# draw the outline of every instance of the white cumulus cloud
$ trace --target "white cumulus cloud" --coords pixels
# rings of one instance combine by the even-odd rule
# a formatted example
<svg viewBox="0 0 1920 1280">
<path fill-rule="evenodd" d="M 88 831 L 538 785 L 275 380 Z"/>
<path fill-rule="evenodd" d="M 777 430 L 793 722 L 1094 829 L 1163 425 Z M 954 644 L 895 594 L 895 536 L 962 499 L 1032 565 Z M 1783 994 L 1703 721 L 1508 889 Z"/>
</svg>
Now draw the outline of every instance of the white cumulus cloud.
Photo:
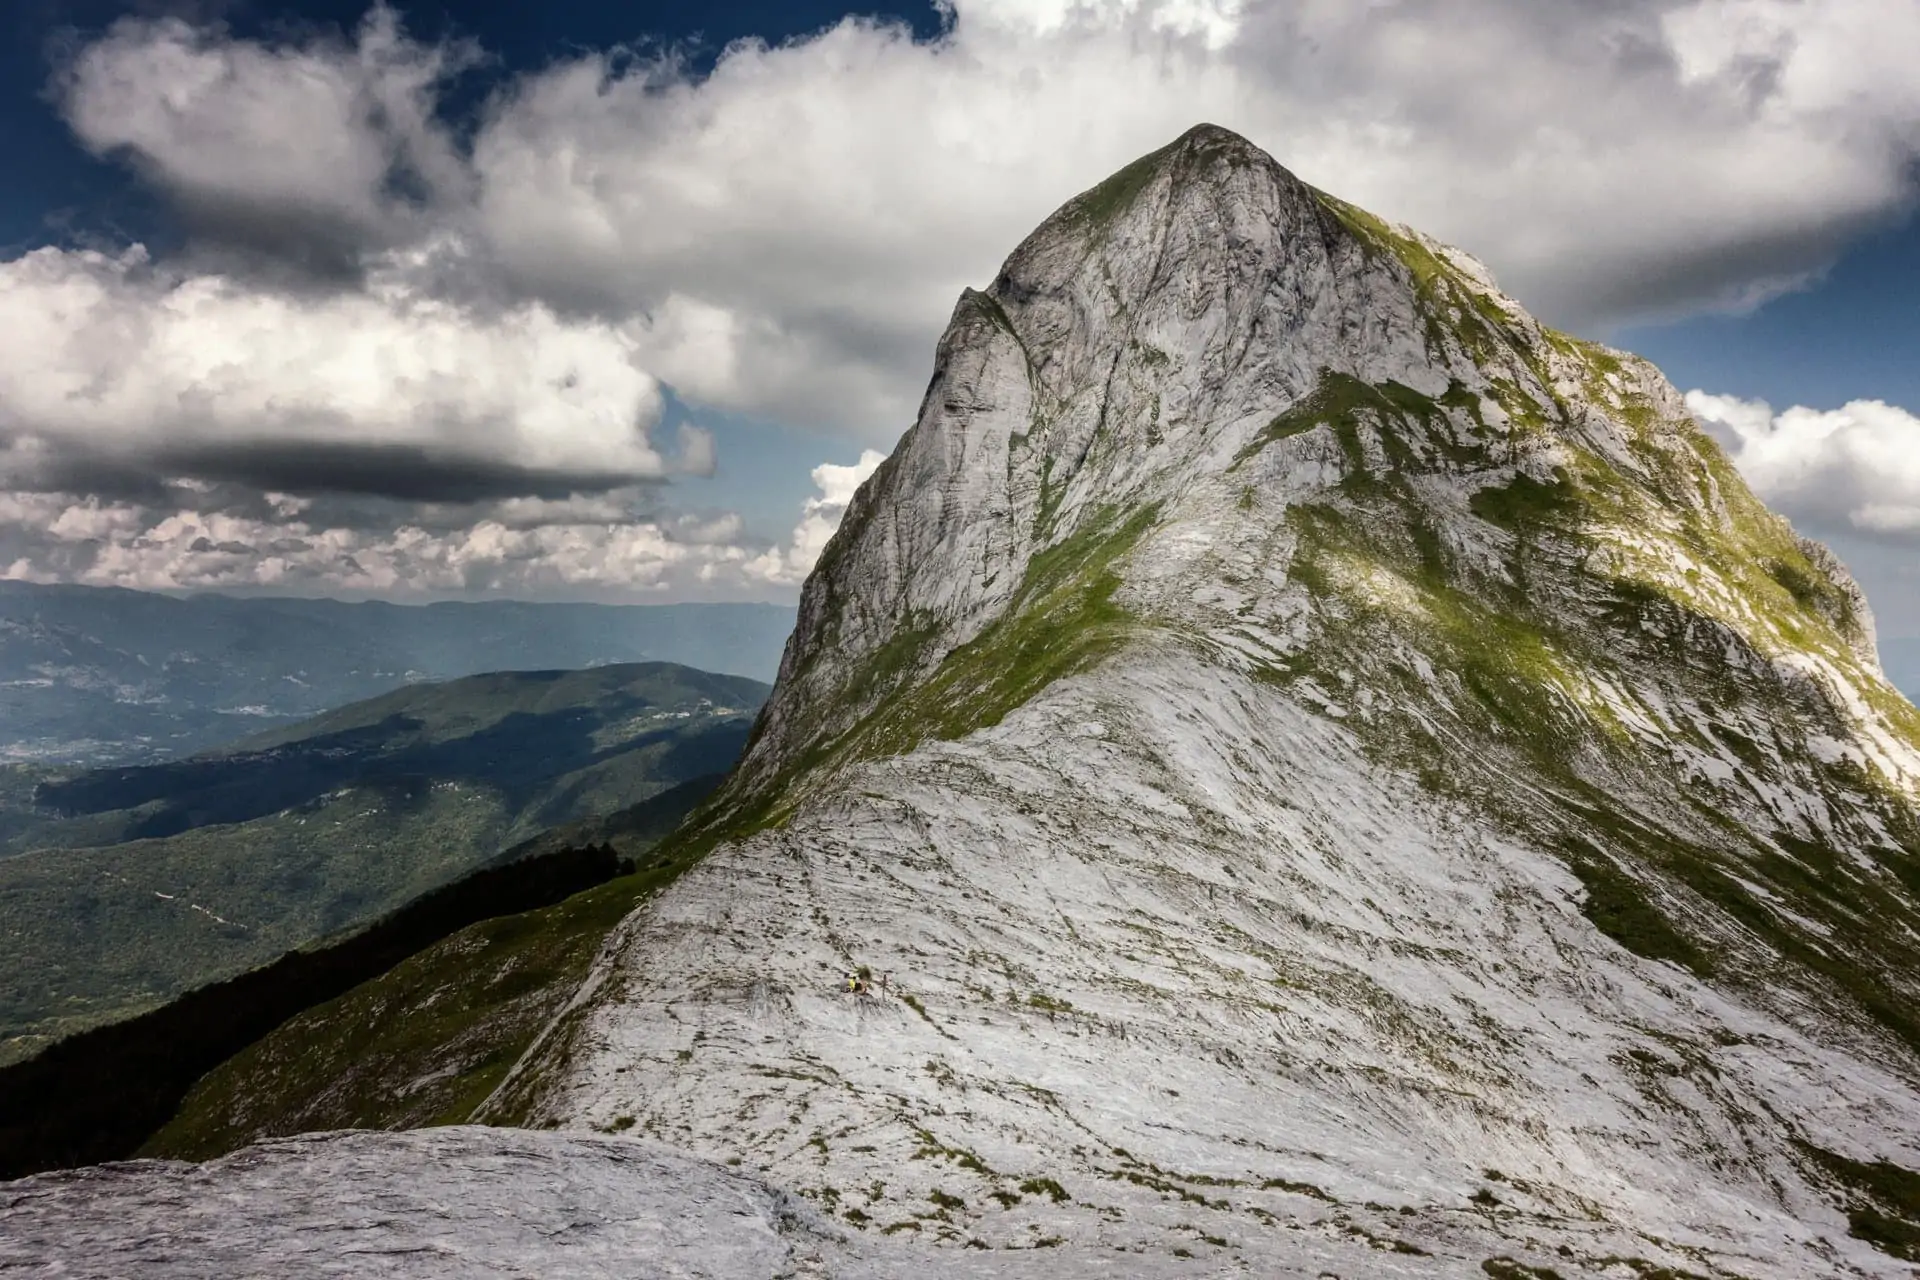
<svg viewBox="0 0 1920 1280">
<path fill-rule="evenodd" d="M 806 501 L 801 518 L 787 546 L 770 550 L 749 563 L 748 571 L 770 583 L 797 584 L 804 581 L 832 537 L 860 485 L 881 465 L 886 455 L 870 449 L 864 451 L 857 462 L 850 465 L 820 464 L 810 472 L 818 493 Z"/>
<path fill-rule="evenodd" d="M 669 468 L 646 434 L 661 412 L 659 385 L 635 361 L 634 341 L 617 326 L 600 320 L 563 319 L 537 300 L 487 314 L 379 283 L 348 293 L 290 294 L 251 288 L 239 280 L 156 269 L 137 246 L 118 256 L 44 247 L 0 267 L 0 442 L 14 442 L 12 469 L 31 470 L 88 463 L 260 479 L 268 483 L 431 494 L 440 487 L 536 486 L 544 475 L 589 484 L 661 476 Z M 712 470 L 711 441 L 696 432 L 681 439 L 695 470 Z"/>
<path fill-rule="evenodd" d="M 444 128 L 434 121 L 436 96 L 446 77 L 475 60 L 475 49 L 425 46 L 406 37 L 391 9 L 372 8 L 351 42 L 323 36 L 285 45 L 235 40 L 220 26 L 196 27 L 179 19 L 123 19 L 64 66 L 57 82 L 73 132 L 93 153 L 126 157 L 174 196 L 190 217 L 229 237 L 343 265 L 358 241 L 401 238 L 423 203 L 459 197 L 468 175 Z"/>
<path fill-rule="evenodd" d="M 821 464 L 811 472 L 818 492 L 806 500 L 789 541 L 772 547 L 752 538 L 736 512 L 693 514 L 666 509 L 647 486 L 554 498 L 517 496 L 466 503 L 389 503 L 393 513 L 367 512 L 360 504 L 175 480 L 162 486 L 164 500 L 151 503 L 69 493 L 0 490 L 0 579 L 60 581 L 148 590 L 267 590 L 307 594 L 347 593 L 418 599 L 498 595 L 582 599 L 722 597 L 752 599 L 787 596 L 801 583 L 836 528 L 854 492 L 884 457 L 868 449 L 854 465 Z"/>
<path fill-rule="evenodd" d="M 691 428 L 657 445 L 664 386 L 689 403 L 886 444 L 910 421 L 941 328 L 961 287 L 985 283 L 1024 233 L 1076 192 L 1204 119 L 1240 131 L 1314 184 L 1469 248 L 1545 319 L 1578 329 L 1753 303 L 1816 276 L 1855 235 L 1913 210 L 1920 143 L 1920 7 L 1906 0 L 1466 0 L 1444 5 L 1323 0 L 952 0 L 938 38 L 858 17 L 778 46 L 744 40 L 699 74 L 669 52 L 579 49 L 527 70 L 503 69 L 470 44 L 416 40 L 379 4 L 349 33 L 241 38 L 217 23 L 125 18 L 62 60 L 51 94 L 82 146 L 131 165 L 180 213 L 186 247 L 156 263 L 135 247 L 37 249 L 0 266 L 0 486 L 52 496 L 39 525 L 0 528 L 0 565 L 181 585 L 279 573 L 372 590 L 561 589 L 553 584 L 793 584 L 813 562 L 845 507 L 832 471 L 785 545 L 744 545 L 737 516 L 687 517 L 618 496 L 637 483 L 715 471 L 713 439 Z M 1901 422 L 1857 404 L 1822 436 L 1788 412 L 1739 452 L 1789 504 L 1883 538 L 1908 536 L 1912 494 L 1892 446 Z M 417 503 L 379 528 L 303 502 L 345 492 Z M 238 550 L 251 538 L 283 547 L 278 568 Z M 449 93 L 460 75 L 487 75 L 487 94 Z"/>
<path fill-rule="evenodd" d="M 1795 407 L 1776 413 L 1764 402 L 1692 391 L 1686 397 L 1690 410 L 1726 446 L 1743 475 L 1764 500 L 1809 527 L 1920 545 L 1920 416 L 1879 401 L 1856 401 L 1834 411 Z"/>
<path fill-rule="evenodd" d="M 1852 235 L 1911 209 L 1920 139 L 1920 85 L 1902 51 L 1920 47 L 1920 8 L 1905 0 L 1466 0 L 1445 6 L 1224 0 L 952 0 L 950 29 L 933 41 L 857 17 L 778 47 L 742 41 L 699 78 L 671 56 L 589 50 L 503 80 L 464 144 L 432 113 L 447 78 L 472 52 L 411 41 L 390 13 L 375 8 L 351 41 L 250 42 L 176 22 L 125 22 L 77 57 L 61 82 L 65 112 L 92 147 L 135 156 L 159 183 L 204 209 L 315 211 L 382 244 L 419 216 L 460 245 L 456 272 L 427 271 L 423 287 L 489 290 L 630 321 L 644 367 L 696 401 L 890 440 L 908 420 L 938 328 L 962 285 L 983 283 L 1022 235 L 1069 196 L 1204 118 L 1241 131 L 1316 184 L 1474 250 L 1548 320 L 1586 327 L 1755 301 L 1817 273 Z"/>
</svg>

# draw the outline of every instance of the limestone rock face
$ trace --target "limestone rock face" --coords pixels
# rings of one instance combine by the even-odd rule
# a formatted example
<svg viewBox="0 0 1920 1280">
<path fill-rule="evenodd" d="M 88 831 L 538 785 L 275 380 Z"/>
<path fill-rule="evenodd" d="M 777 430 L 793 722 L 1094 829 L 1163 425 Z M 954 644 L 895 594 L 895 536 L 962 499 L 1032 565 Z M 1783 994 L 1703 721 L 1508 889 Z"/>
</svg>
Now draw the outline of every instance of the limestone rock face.
<svg viewBox="0 0 1920 1280">
<path fill-rule="evenodd" d="M 590 1280 L 680 1276 L 705 1280 L 887 1280 L 919 1274 L 1060 1280 L 1111 1273 L 1104 1267 L 1038 1253 L 1019 1259 L 944 1256 L 920 1242 L 871 1238 L 835 1225 L 803 1201 L 750 1176 L 638 1140 L 470 1127 L 447 1127 L 404 1133 L 339 1132 L 274 1141 L 204 1165 L 142 1160 L 0 1183 L 0 1269 L 92 1280 L 202 1280 L 210 1276 L 490 1277 L 529 1276 Z M 1172 1277 L 1204 1274 L 1175 1260 L 1143 1274 Z"/>
<path fill-rule="evenodd" d="M 1834 559 L 1763 508 L 1650 365 L 1536 324 L 1470 257 L 1311 190 L 1241 138 L 1203 126 L 1064 206 L 954 311 L 918 421 L 857 496 L 809 583 L 776 689 L 740 769 L 685 839 L 711 853 L 613 933 L 587 981 L 478 1115 L 498 1122 L 631 1133 L 801 1196 L 850 1243 L 815 1272 L 852 1275 L 872 1257 L 931 1274 L 1147 1275 L 1908 1277 L 1920 1234 L 1920 716 L 1880 675 L 1865 600 Z M 876 989 L 842 990 L 862 966 Z"/>
<path fill-rule="evenodd" d="M 0 1184 L 0 1270 L 101 1278 L 318 1275 L 385 1276 L 519 1275 L 632 1276 L 636 1258 L 646 1258 L 645 1274 L 751 1278 L 791 1275 L 795 1261 L 831 1247 L 836 1233 L 791 1198 L 724 1169 L 629 1141 L 482 1129 L 440 1128 L 405 1134 L 346 1133 L 281 1140 L 203 1166 L 140 1160 Z"/>
<path fill-rule="evenodd" d="M 844 536 L 804 588 L 800 621 L 782 667 L 780 691 L 742 773 L 752 780 L 869 713 L 879 689 L 859 689 L 862 661 L 907 637 L 920 641 L 901 675 L 921 674 L 1007 606 L 1034 554 L 1117 508 L 1136 508 L 1177 494 L 1214 452 L 1311 390 L 1327 368 L 1371 382 L 1401 380 L 1436 391 L 1447 383 L 1429 362 L 1414 284 L 1398 261 L 1367 252 L 1320 196 L 1236 134 L 1203 125 L 1062 208 L 1017 249 L 988 290 L 965 292 L 941 341 L 918 422 L 848 510 Z"/>
<path fill-rule="evenodd" d="M 1633 357 L 1543 329 L 1466 256 L 1313 191 L 1233 134 L 1202 127 L 1065 206 L 955 309 L 918 422 L 859 495 L 807 588 L 776 692 L 712 831 L 734 837 L 618 932 L 575 1006 L 494 1099 L 495 1115 L 582 1126 L 634 1115 L 638 1132 L 759 1170 L 857 1228 L 1013 1251 L 1049 1242 L 1281 1274 L 1333 1240 L 1361 1247 L 1337 1274 L 1474 1274 L 1481 1264 L 1743 1275 L 1896 1274 L 1920 1150 L 1920 1023 L 1910 1011 L 1920 969 L 1919 715 L 1879 675 L 1865 602 L 1834 559 L 1760 506 L 1659 373 Z M 891 978 L 868 997 L 838 990 L 860 965 Z"/>
</svg>

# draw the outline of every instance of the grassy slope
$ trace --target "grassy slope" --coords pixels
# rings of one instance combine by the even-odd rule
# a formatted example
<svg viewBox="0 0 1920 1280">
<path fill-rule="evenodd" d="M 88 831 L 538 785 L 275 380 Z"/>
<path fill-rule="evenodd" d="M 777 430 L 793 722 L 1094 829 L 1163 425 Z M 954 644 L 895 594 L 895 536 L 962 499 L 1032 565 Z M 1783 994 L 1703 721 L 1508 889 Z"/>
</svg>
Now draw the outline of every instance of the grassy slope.
<svg viewBox="0 0 1920 1280">
<path fill-rule="evenodd" d="M 1723 523 L 1703 512 L 1679 517 L 1679 543 L 1730 595 L 1720 602 L 1688 596 L 1623 559 L 1601 582 L 1590 580 L 1591 550 L 1612 528 L 1655 528 L 1688 506 L 1620 483 L 1613 469 L 1583 465 L 1554 484 L 1510 478 L 1474 495 L 1474 515 L 1511 535 L 1503 576 L 1488 575 L 1438 538 L 1411 486 L 1416 463 L 1369 473 L 1356 467 L 1338 494 L 1287 513 L 1298 542 L 1291 573 L 1325 602 L 1316 615 L 1326 628 L 1313 648 L 1270 674 L 1285 684 L 1308 680 L 1334 690 L 1358 678 L 1420 716 L 1382 711 L 1365 729 L 1384 756 L 1419 770 L 1433 786 L 1495 803 L 1511 771 L 1547 782 L 1551 803 L 1524 810 L 1589 887 L 1588 916 L 1624 945 L 1646 956 L 1758 978 L 1786 962 L 1838 985 L 1875 1021 L 1920 1053 L 1920 1022 L 1903 1012 L 1898 975 L 1920 972 L 1912 894 L 1920 887 L 1920 850 L 1909 809 L 1889 794 L 1881 797 L 1882 821 L 1895 842 L 1877 841 L 1871 873 L 1785 830 L 1747 830 L 1729 820 L 1726 797 L 1693 785 L 1626 732 L 1592 681 L 1598 675 L 1618 689 L 1658 691 L 1649 705 L 1701 706 L 1716 728 L 1679 727 L 1704 756 L 1743 751 L 1762 782 L 1771 766 L 1756 747 L 1769 721 L 1785 728 L 1823 712 L 1760 657 L 1766 637 L 1849 666 L 1851 649 L 1826 616 L 1832 607 L 1781 584 L 1824 582 L 1783 526 L 1755 508 Z M 1329 415 L 1328 429 L 1417 438 L 1408 411 L 1372 409 L 1365 420 Z M 1879 794 L 1853 767 L 1804 761 L 1829 792 Z M 1413 669 L 1377 658 L 1417 651 L 1439 669 L 1444 706 Z M 1715 644 L 1746 648 L 1757 658 L 1744 673 L 1710 651 Z M 1740 881 L 1757 884 L 1816 930 L 1764 906 Z M 1850 941 L 1844 949 L 1816 939 L 1821 925 Z M 1458 738 L 1435 737 L 1432 724 L 1451 724 Z"/>
<path fill-rule="evenodd" d="M 1920 954 L 1920 828 L 1911 795 L 1859 761 L 1822 761 L 1806 734 L 1847 734 L 1849 715 L 1781 658 L 1815 659 L 1859 688 L 1889 734 L 1920 744 L 1920 715 L 1862 661 L 1852 601 L 1785 524 L 1754 499 L 1715 445 L 1688 422 L 1663 423 L 1626 358 L 1547 330 L 1535 349 L 1459 271 L 1353 209 L 1330 202 L 1367 244 L 1405 260 L 1432 315 L 1460 318 L 1431 337 L 1465 343 L 1478 356 L 1505 347 L 1533 376 L 1495 380 L 1490 394 L 1507 420 L 1490 424 L 1479 398 L 1455 389 L 1436 399 L 1329 375 L 1319 394 L 1277 419 L 1256 450 L 1311 430 L 1327 431 L 1349 462 L 1346 480 L 1321 500 L 1287 510 L 1292 578 L 1317 597 L 1318 636 L 1265 676 L 1337 699 L 1361 687 L 1375 696 L 1348 720 L 1379 756 L 1562 854 L 1586 888 L 1586 916 L 1622 946 L 1766 999 L 1782 985 L 1809 993 L 1833 1035 L 1865 1040 L 1888 1063 L 1920 1064 L 1920 1017 L 1913 1013 Z M 1559 386 L 1571 379 L 1630 431 L 1631 468 L 1581 447 Z M 1920 1241 L 1920 1201 L 1853 1195 L 1854 1232 L 1898 1253 Z M 1778 816 L 1759 797 L 1770 794 L 1830 796 L 1825 812 L 1856 856 Z M 1730 781 L 1709 782 L 1627 727 L 1623 715 L 1657 723 L 1691 758 L 1738 762 Z M 1480 476 L 1469 527 L 1420 478 L 1441 470 Z M 1549 479 L 1511 469 L 1551 432 L 1564 463 Z M 1810 1163 L 1832 1181 L 1860 1169 L 1818 1152 Z"/>
<path fill-rule="evenodd" d="M 278 732 L 238 750 L 159 766 L 82 773 L 42 790 L 74 813 L 53 823 L 91 832 L 191 825 L 174 835 L 88 848 L 44 849 L 0 860 L 0 1036 L 16 1037 L 0 1049 L 0 1062 L 17 1059 L 51 1038 L 148 1008 L 193 985 L 265 962 L 283 952 L 373 918 L 489 860 L 504 847 L 545 829 L 635 805 L 666 787 L 727 768 L 746 735 L 743 716 L 766 692 L 759 683 L 655 663 L 574 673 L 524 673 L 416 687 L 329 715 L 298 733 Z M 53 844 L 43 825 L 33 837 Z"/>
<path fill-rule="evenodd" d="M 606 934 L 626 915 L 674 880 L 692 860 L 665 852 L 637 871 L 544 909 L 482 921 L 424 950 L 386 973 L 295 1017 L 200 1080 L 171 1121 L 146 1143 L 140 1155 L 208 1159 L 266 1136 L 344 1127 L 395 1128 L 464 1122 L 498 1085 L 505 1073 L 580 982 Z"/>
<path fill-rule="evenodd" d="M 783 822 L 802 795 L 796 784 L 814 788 L 846 764 L 904 753 L 926 739 L 952 740 L 995 723 L 1057 679 L 1084 670 L 1117 649 L 1133 623 L 1111 599 L 1120 582 L 1114 568 L 1158 517 L 1154 508 L 1124 514 L 1107 510 L 1088 516 L 1076 533 L 1034 554 L 1005 612 L 973 640 L 942 655 L 929 671 L 924 669 L 935 635 L 909 628 L 867 657 L 846 684 L 869 695 L 870 709 L 842 733 L 815 737 L 777 775 L 747 790 L 730 782 L 694 826 L 698 832 L 717 822 L 739 830 Z"/>
</svg>

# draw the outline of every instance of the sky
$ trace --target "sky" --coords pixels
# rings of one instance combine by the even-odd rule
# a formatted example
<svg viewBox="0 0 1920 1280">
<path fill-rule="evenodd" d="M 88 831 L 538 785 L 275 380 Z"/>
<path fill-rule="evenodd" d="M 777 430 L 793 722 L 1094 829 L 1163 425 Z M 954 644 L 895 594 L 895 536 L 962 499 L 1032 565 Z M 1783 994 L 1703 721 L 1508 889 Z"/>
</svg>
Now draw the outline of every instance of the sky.
<svg viewBox="0 0 1920 1280">
<path fill-rule="evenodd" d="M 9 0 L 0 35 L 0 576 L 141 587 L 394 598 L 791 599 L 857 485 L 910 424 L 939 333 L 962 286 L 984 284 L 1026 232 L 1072 195 L 1203 119 L 1240 131 L 1311 183 L 1472 251 L 1542 320 L 1655 359 L 1767 500 L 1838 551 L 1866 584 L 1886 636 L 1920 636 L 1920 223 L 1920 86 L 1902 51 L 1920 47 L 1920 6 L 1901 0 L 968 0 L 875 12 L 804 3 L 272 4 L 251 0 Z"/>
</svg>

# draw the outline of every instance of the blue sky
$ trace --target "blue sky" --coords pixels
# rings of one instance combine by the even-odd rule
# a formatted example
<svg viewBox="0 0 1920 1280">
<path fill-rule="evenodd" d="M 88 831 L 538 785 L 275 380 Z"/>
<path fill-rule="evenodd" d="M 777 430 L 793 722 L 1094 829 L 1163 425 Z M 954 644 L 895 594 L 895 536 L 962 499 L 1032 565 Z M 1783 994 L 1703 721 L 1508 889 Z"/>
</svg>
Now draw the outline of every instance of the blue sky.
<svg viewBox="0 0 1920 1280">
<path fill-rule="evenodd" d="M 1920 636 L 1920 427 L 1920 231 L 1914 223 L 1920 92 L 1897 50 L 1920 43 L 1920 16 L 1902 0 L 1780 6 L 1764 0 L 1460 0 L 1446 12 L 1228 0 L 968 0 L 875 13 L 804 4 L 287 5 L 213 0 L 18 0 L 0 33 L 0 317 L 32 337 L 0 367 L 1 573 L 160 588 L 264 589 L 354 595 L 789 596 L 861 471 L 906 428 L 950 302 L 1059 202 L 1202 117 L 1240 130 L 1311 181 L 1468 248 L 1548 322 L 1640 351 L 1662 365 L 1770 501 L 1840 550 L 1867 582 L 1889 633 Z"/>
<path fill-rule="evenodd" d="M 1910 219 L 1859 238 L 1827 273 L 1800 289 L 1744 313 L 1699 316 L 1662 325 L 1627 325 L 1607 335 L 1612 342 L 1652 359 L 1682 387 L 1710 387 L 1783 406 L 1796 404 L 1835 409 L 1851 400 L 1874 399 L 1920 407 L 1920 228 Z"/>
</svg>

